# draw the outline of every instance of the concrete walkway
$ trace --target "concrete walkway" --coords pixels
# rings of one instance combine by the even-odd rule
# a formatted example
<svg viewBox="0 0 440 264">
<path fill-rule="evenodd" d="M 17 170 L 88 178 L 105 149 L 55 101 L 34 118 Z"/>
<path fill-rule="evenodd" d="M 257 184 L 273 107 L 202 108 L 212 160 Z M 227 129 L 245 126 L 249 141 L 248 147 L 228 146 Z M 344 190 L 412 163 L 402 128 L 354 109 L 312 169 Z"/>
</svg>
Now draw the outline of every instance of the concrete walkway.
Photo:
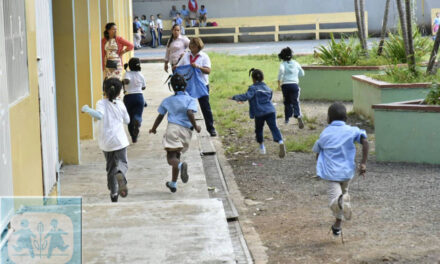
<svg viewBox="0 0 440 264">
<path fill-rule="evenodd" d="M 157 108 L 162 99 L 172 94 L 164 83 L 167 76 L 162 69 L 162 64 L 144 64 L 142 71 L 147 81 L 147 88 L 144 94 L 148 104 L 143 116 L 143 122 L 138 143 L 128 146 L 129 171 L 127 175 L 129 194 L 125 199 L 120 197 L 118 203 L 111 203 L 106 183 L 105 161 L 96 141 L 82 141 L 82 151 L 81 166 L 64 166 L 64 174 L 61 180 L 61 196 L 83 196 L 83 202 L 83 263 L 235 263 L 235 257 L 222 202 L 217 199 L 209 199 L 208 191 L 197 136 L 193 136 L 190 149 L 183 157 L 189 164 L 189 181 L 186 185 L 178 181 L 178 191 L 172 194 L 165 186 L 165 182 L 170 180 L 171 169 L 167 163 L 161 142 L 167 123 L 165 119 L 161 124 L 156 135 L 149 135 L 148 131 L 151 127 L 157 115 Z"/>
</svg>

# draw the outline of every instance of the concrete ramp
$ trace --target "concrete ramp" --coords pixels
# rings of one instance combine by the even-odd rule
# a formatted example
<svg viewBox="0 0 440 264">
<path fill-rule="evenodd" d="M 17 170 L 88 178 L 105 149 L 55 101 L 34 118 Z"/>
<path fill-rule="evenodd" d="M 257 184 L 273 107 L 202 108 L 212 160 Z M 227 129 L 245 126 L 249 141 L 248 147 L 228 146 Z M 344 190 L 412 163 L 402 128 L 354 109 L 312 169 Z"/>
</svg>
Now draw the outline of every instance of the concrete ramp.
<svg viewBox="0 0 440 264">
<path fill-rule="evenodd" d="M 222 201 L 215 199 L 200 199 L 196 200 L 164 201 L 155 201 L 134 203 L 112 204 L 111 203 L 83 205 L 83 263 L 163 263 L 235 263 L 235 257 L 223 208 Z"/>
</svg>

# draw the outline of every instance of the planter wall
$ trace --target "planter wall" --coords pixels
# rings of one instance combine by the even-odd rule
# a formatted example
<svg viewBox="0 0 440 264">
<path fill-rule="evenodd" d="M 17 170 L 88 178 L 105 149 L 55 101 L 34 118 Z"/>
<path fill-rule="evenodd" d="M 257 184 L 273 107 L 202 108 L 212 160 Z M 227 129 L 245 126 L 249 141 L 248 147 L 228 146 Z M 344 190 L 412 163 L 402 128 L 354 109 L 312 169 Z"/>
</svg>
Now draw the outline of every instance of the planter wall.
<svg viewBox="0 0 440 264">
<path fill-rule="evenodd" d="M 428 163 L 433 164 L 440 164 L 440 148 L 438 142 L 440 134 L 440 106 L 435 106 L 419 105 L 421 100 L 416 101 L 398 102 L 398 103 L 374 105 L 376 149 L 376 159 L 379 161 L 404 162 Z"/>
<path fill-rule="evenodd" d="M 329 100 L 352 101 L 353 99 L 352 84 L 351 76 L 354 75 L 369 73 L 377 73 L 383 69 L 383 66 L 302 66 L 305 72 L 305 76 L 299 79 L 299 85 L 301 88 L 301 99 L 318 100 Z"/>
<path fill-rule="evenodd" d="M 375 120 L 373 109 L 371 107 L 375 104 L 380 104 L 412 100 L 420 98 L 425 98 L 431 87 L 431 83 L 400 84 L 393 84 L 376 80 L 363 75 L 352 76 L 353 82 L 353 110 L 357 113 L 362 115 L 373 121 Z"/>
</svg>

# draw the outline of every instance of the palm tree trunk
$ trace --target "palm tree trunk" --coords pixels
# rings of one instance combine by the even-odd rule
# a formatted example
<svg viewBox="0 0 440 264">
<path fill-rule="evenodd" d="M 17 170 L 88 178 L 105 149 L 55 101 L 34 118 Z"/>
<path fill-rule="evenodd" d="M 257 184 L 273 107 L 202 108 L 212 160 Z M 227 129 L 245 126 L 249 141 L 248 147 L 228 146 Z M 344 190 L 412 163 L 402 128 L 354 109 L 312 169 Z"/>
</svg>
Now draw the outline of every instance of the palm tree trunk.
<svg viewBox="0 0 440 264">
<path fill-rule="evenodd" d="M 404 43 L 405 51 L 407 57 L 408 59 L 409 51 L 408 46 L 409 48 L 408 41 L 408 34 L 407 30 L 405 14 L 402 4 L 401 0 L 396 0 L 398 12 L 399 14 L 401 30 L 402 30 L 402 35 Z"/>
<path fill-rule="evenodd" d="M 379 56 L 381 56 L 383 49 L 385 36 L 386 34 L 388 17 L 391 0 L 386 0 L 385 10 L 384 15 L 382 29 L 381 34 L 381 38 L 378 49 L 377 54 Z"/>
<path fill-rule="evenodd" d="M 406 21 L 407 25 L 408 45 L 408 65 L 410 70 L 415 74 L 416 74 L 416 68 L 415 55 L 413 42 L 412 23 L 411 5 L 411 1 L 409 0 L 405 0 L 406 10 Z"/>
<path fill-rule="evenodd" d="M 361 21 L 359 9 L 359 4 L 358 0 L 354 0 L 354 4 L 355 10 L 356 20 L 358 31 L 357 33 L 358 35 L 359 40 L 362 46 L 363 41 L 363 37 Z"/>
<path fill-rule="evenodd" d="M 437 69 L 438 68 L 434 67 L 440 45 L 440 30 L 438 30 L 436 34 L 434 45 L 431 54 L 428 65 L 427 69 L 427 73 L 430 74 L 436 74 Z"/>
<path fill-rule="evenodd" d="M 365 4 L 365 0 L 360 0 L 360 5 L 359 9 L 361 21 L 362 33 L 363 38 L 362 39 L 362 46 L 366 53 L 368 53 L 367 41 L 366 41 L 368 33 L 365 29 L 366 28 L 365 23 L 365 13 L 364 8 Z"/>
</svg>

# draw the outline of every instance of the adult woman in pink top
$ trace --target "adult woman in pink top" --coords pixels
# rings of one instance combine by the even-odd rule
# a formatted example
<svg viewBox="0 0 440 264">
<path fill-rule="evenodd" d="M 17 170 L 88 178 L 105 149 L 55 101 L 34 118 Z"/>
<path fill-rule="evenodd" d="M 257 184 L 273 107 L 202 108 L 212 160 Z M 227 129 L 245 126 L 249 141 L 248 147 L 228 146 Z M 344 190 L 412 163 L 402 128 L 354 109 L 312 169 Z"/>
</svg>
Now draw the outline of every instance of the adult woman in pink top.
<svg viewBox="0 0 440 264">
<path fill-rule="evenodd" d="M 115 78 L 122 79 L 123 64 L 122 59 L 122 55 L 129 51 L 133 50 L 134 47 L 132 43 L 117 35 L 117 28 L 115 23 L 112 22 L 105 25 L 104 38 L 102 38 L 101 48 L 102 52 L 102 65 L 105 79 L 111 78 Z"/>
<path fill-rule="evenodd" d="M 170 63 L 172 67 L 176 65 L 178 65 L 177 64 L 187 48 L 188 48 L 190 40 L 185 36 L 180 35 L 181 31 L 180 25 L 176 24 L 172 26 L 172 36 L 169 40 L 167 44 L 166 54 L 165 59 L 164 69 L 167 73 L 168 71 L 169 63 Z"/>
</svg>

